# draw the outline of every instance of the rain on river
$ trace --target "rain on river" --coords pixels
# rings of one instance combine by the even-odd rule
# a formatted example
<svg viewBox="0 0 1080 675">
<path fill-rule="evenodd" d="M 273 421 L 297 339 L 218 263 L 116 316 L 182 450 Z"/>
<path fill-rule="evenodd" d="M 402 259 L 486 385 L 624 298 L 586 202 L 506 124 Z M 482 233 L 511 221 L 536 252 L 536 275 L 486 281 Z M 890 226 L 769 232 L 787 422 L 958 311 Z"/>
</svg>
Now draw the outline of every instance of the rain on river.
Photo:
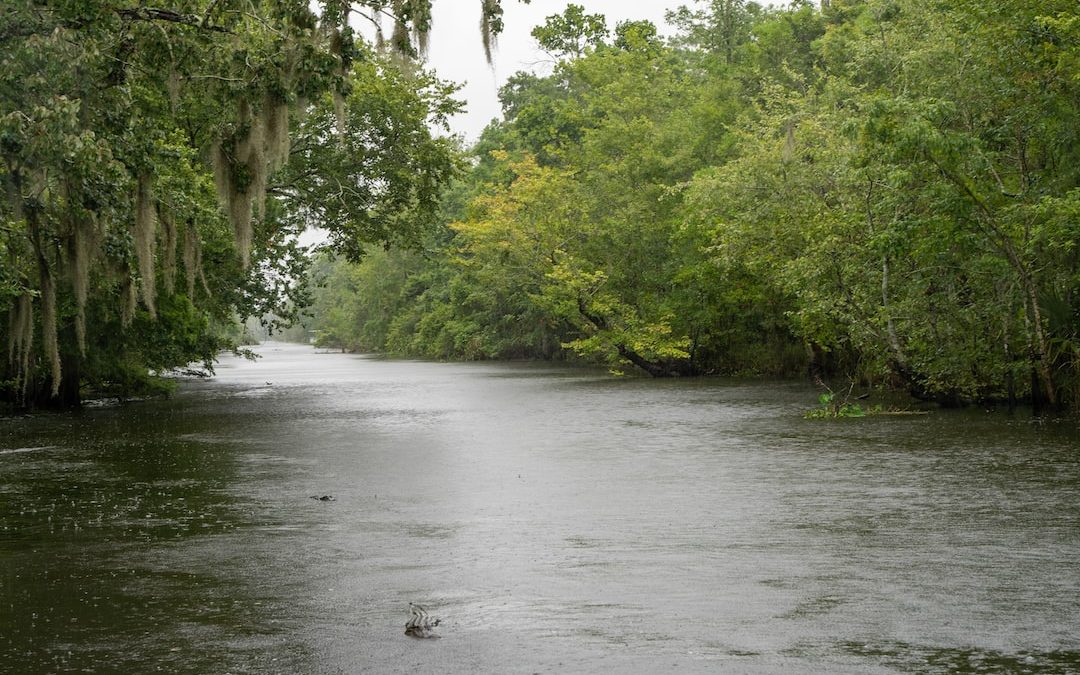
<svg viewBox="0 0 1080 675">
<path fill-rule="evenodd" d="M 502 673 L 677 672 L 702 673 L 1080 673 L 1080 433 L 1074 420 L 1046 420 L 975 409 L 917 416 L 808 421 L 801 415 L 817 398 L 809 384 L 779 381 L 617 378 L 600 371 L 520 363 L 451 364 L 392 360 L 317 351 L 307 346 L 265 343 L 256 362 L 225 357 L 213 379 L 185 382 L 173 399 L 89 408 L 77 413 L 0 418 L 0 672 L 384 673 L 395 672 Z M 441 620 L 431 640 L 405 636 L 412 602 Z"/>
</svg>

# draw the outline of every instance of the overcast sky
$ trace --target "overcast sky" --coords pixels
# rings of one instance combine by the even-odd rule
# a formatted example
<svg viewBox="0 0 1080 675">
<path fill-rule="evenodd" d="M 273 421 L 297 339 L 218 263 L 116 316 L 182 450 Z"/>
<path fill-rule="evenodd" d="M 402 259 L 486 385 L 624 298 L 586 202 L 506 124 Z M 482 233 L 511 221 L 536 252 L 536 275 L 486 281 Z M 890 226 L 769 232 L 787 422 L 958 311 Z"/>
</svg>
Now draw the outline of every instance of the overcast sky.
<svg viewBox="0 0 1080 675">
<path fill-rule="evenodd" d="M 480 0 L 436 0 L 433 4 L 433 21 L 428 58 L 428 63 L 442 79 L 465 84 L 458 96 L 467 102 L 467 111 L 452 120 L 452 132 L 466 136 L 466 140 L 473 142 L 491 119 L 499 117 L 501 113 L 497 98 L 497 89 L 516 71 L 550 72 L 549 57 L 539 50 L 530 32 L 534 26 L 542 24 L 547 16 L 562 13 L 568 4 L 568 0 L 533 0 L 529 6 L 514 0 L 503 0 L 505 29 L 498 39 L 493 66 L 486 64 L 480 37 Z M 646 19 L 653 21 L 662 35 L 668 35 L 673 31 L 664 21 L 665 11 L 683 5 L 695 6 L 694 0 L 575 0 L 575 4 L 584 6 L 587 14 L 603 13 L 611 31 L 619 21 Z"/>
</svg>

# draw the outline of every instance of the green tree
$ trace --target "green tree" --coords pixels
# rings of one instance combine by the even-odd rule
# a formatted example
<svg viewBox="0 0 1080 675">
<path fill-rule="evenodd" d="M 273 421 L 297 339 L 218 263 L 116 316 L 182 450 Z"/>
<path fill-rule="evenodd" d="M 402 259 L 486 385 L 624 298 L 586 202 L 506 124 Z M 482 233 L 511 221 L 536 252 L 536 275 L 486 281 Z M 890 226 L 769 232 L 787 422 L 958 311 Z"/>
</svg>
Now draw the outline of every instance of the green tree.
<svg viewBox="0 0 1080 675">
<path fill-rule="evenodd" d="M 760 16 L 762 9 L 759 4 L 742 0 L 709 0 L 706 9 L 693 9 L 684 5 L 666 13 L 667 20 L 682 32 L 675 42 L 691 48 L 702 50 L 720 55 L 724 63 L 730 65 L 734 63 L 740 48 L 749 41 L 751 28 Z"/>
<path fill-rule="evenodd" d="M 586 49 L 599 45 L 608 34 L 605 17 L 600 14 L 585 15 L 583 6 L 570 3 L 561 15 L 554 15 L 547 17 L 545 24 L 534 28 L 530 33 L 545 51 L 557 58 L 580 58 L 586 53 Z"/>
<path fill-rule="evenodd" d="M 431 207 L 451 170 L 450 152 L 418 130 L 432 114 L 436 122 L 451 109 L 447 88 L 418 73 L 412 80 L 392 72 L 352 29 L 349 16 L 391 14 L 397 33 L 424 35 L 430 24 L 430 2 L 319 2 L 186 0 L 161 10 L 113 0 L 41 1 L 19 3 L 0 14 L 0 176 L 6 197 L 0 206 L 0 254 L 4 255 L 0 307 L 10 314 L 5 330 L 10 355 L 2 375 L 5 401 L 75 405 L 82 384 L 108 381 L 113 363 L 127 374 L 209 361 L 227 342 L 213 333 L 215 323 L 272 308 L 285 312 L 303 295 L 290 281 L 304 264 L 292 242 L 298 230 L 314 223 L 329 228 L 346 254 L 359 255 L 358 236 L 380 241 L 408 236 Z M 369 200 L 338 211 L 327 199 L 328 184 L 309 178 L 317 173 L 368 192 Z M 484 44 L 502 28 L 499 1 L 482 1 Z M 346 166 L 339 147 L 383 147 L 383 153 L 368 152 L 360 166 Z M 291 157 L 309 164 L 295 167 L 285 184 L 274 180 Z M 143 317 L 163 323 L 152 331 L 132 332 Z M 370 121 L 388 115 L 369 129 L 348 121 L 349 112 Z M 414 87 L 429 92 L 417 100 L 404 93 Z M 187 282 L 177 287 L 176 275 L 182 261 Z M 170 354 L 170 362 L 134 356 Z M 155 349 L 136 349 L 143 335 Z M 158 348 L 171 335 L 175 349 Z M 331 109 L 335 134 L 326 134 Z M 313 109 L 311 122 L 298 121 Z"/>
<path fill-rule="evenodd" d="M 1077 79 L 1079 21 L 1067 0 L 1008 1 L 987 6 L 930 4 L 907 0 L 834 0 L 819 7 L 800 1 L 780 10 L 718 0 L 671 15 L 684 32 L 666 46 L 646 22 L 622 23 L 611 40 L 567 51 L 548 78 L 518 73 L 501 92 L 505 118 L 484 130 L 471 171 L 454 193 L 459 208 L 422 258 L 403 263 L 407 278 L 387 289 L 394 303 L 366 302 L 365 317 L 379 316 L 392 349 L 445 357 L 562 356 L 542 346 L 557 340 L 572 355 L 617 367 L 633 364 L 650 373 L 792 373 L 807 368 L 817 377 L 904 389 L 917 397 L 949 404 L 1026 399 L 1042 406 L 1080 403 L 1080 172 Z M 542 326 L 543 339 L 522 329 Z"/>
</svg>

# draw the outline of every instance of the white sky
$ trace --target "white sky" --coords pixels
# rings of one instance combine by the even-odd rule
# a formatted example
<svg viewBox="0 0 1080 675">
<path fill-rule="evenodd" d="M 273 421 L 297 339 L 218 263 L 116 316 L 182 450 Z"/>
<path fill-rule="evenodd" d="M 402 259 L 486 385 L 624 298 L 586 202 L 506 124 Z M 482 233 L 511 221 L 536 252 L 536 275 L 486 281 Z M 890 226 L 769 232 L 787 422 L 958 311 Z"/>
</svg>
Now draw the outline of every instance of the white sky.
<svg viewBox="0 0 1080 675">
<path fill-rule="evenodd" d="M 549 57 L 539 49 L 530 32 L 534 26 L 544 23 L 546 16 L 561 14 L 570 2 L 566 0 L 533 0 L 528 6 L 516 0 L 503 0 L 505 30 L 498 38 L 493 67 L 486 63 L 480 37 L 480 0 L 436 0 L 433 4 L 433 19 L 427 63 L 442 79 L 466 84 L 457 96 L 467 102 L 466 112 L 451 119 L 452 131 L 465 137 L 470 142 L 477 139 L 481 131 L 491 119 L 500 117 L 501 113 L 496 91 L 514 73 L 523 70 L 546 73 L 550 71 Z M 668 35 L 673 31 L 664 21 L 665 11 L 682 5 L 695 6 L 694 0 L 573 0 L 575 4 L 583 6 L 587 14 L 604 14 L 610 31 L 621 21 L 647 19 L 655 23 L 661 35 Z"/>
</svg>

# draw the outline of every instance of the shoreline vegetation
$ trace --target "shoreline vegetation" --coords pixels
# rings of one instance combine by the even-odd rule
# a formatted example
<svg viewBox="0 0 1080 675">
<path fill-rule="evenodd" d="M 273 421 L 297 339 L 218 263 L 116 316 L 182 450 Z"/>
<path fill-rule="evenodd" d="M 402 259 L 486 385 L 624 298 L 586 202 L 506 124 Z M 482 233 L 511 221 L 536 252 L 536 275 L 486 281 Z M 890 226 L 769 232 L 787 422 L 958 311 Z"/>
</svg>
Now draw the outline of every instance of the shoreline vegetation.
<svg viewBox="0 0 1080 675">
<path fill-rule="evenodd" d="M 318 344 L 409 357 L 461 360 L 507 359 L 576 360 L 655 376 L 760 375 L 855 383 L 860 391 L 893 390 L 936 405 L 1032 406 L 1036 412 L 1076 408 L 1080 397 L 1080 82 L 1071 75 L 1080 64 L 1080 23 L 1068 3 L 1008 1 L 989 7 L 953 7 L 902 0 L 835 1 L 769 10 L 744 1 L 699 3 L 671 14 L 679 34 L 663 41 L 649 24 L 611 26 L 573 6 L 533 32 L 558 63 L 548 77 L 519 73 L 501 90 L 504 118 L 488 126 L 442 205 L 441 223 L 413 250 L 372 251 L 360 265 L 324 255 L 313 266 L 313 315 L 305 323 Z M 867 414 L 866 407 L 838 396 L 821 404 L 825 414 Z"/>
<path fill-rule="evenodd" d="M 691 379 L 733 381 L 744 383 L 803 383 L 819 390 L 816 407 L 806 409 L 801 415 L 807 419 L 830 419 L 872 417 L 907 417 L 928 415 L 943 409 L 981 408 L 988 413 L 1022 414 L 1044 419 L 1073 419 L 1077 410 L 1066 408 L 1056 410 L 1036 409 L 1028 402 L 1002 399 L 953 404 L 915 398 L 907 392 L 881 384 L 859 388 L 853 380 L 825 381 L 800 375 L 766 375 L 751 373 L 729 374 L 706 374 L 691 376 Z M 597 363 L 571 357 L 560 359 L 515 358 L 463 359 L 450 357 L 438 358 L 421 355 L 405 355 L 367 350 L 354 350 L 335 344 L 320 344 L 313 338 L 305 338 L 306 329 L 295 325 L 282 336 L 268 337 L 269 341 L 280 340 L 289 344 L 311 346 L 318 353 L 333 353 L 350 354 L 380 361 L 412 361 L 438 363 L 471 363 L 557 365 L 619 377 L 648 380 L 653 378 L 649 373 L 636 369 L 613 370 Z M 260 358 L 253 353 L 248 358 Z"/>
<path fill-rule="evenodd" d="M 0 404 L 16 409 L 76 407 L 90 391 L 137 397 L 163 389 L 157 374 L 197 362 L 210 371 L 218 351 L 237 348 L 252 316 L 283 335 L 328 347 L 443 360 L 565 360 L 658 377 L 753 375 L 849 384 L 857 391 L 895 391 L 938 406 L 1030 406 L 1036 413 L 1080 408 L 1080 34 L 1074 0 L 1002 0 L 985 6 L 900 0 L 799 0 L 779 9 L 740 0 L 700 0 L 669 12 L 675 35 L 663 38 L 649 21 L 608 22 L 573 3 L 532 31 L 554 65 L 547 75 L 516 73 L 500 91 L 503 112 L 470 148 L 432 134 L 459 107 L 454 88 L 420 66 L 430 3 L 403 3 L 386 40 L 369 41 L 354 31 L 336 1 L 317 7 L 259 0 L 247 16 L 210 1 L 197 16 L 128 9 L 109 0 L 83 0 L 49 11 L 31 4 L 0 16 L 0 33 L 11 36 L 0 58 L 0 204 L 0 307 L 9 317 L 0 327 L 9 354 L 0 369 Z M 824 387 L 823 416 L 886 414 Z M 498 2 L 484 0 L 483 44 L 502 27 Z M 296 237 L 312 225 L 328 230 L 328 244 L 310 253 Z M 375 0 L 352 4 L 360 12 L 383 7 Z"/>
<path fill-rule="evenodd" d="M 417 61 L 431 27 L 430 2 L 388 3 L 378 0 L 297 2 L 252 0 L 239 12 L 234 3 L 199 0 L 171 8 L 135 8 L 123 0 L 77 0 L 73 2 L 19 2 L 0 15 L 0 307 L 8 318 L 0 327 L 7 355 L 0 363 L 0 404 L 15 410 L 79 407 L 85 394 L 104 391 L 132 397 L 161 389 L 159 374 L 197 361 L 210 370 L 217 353 L 242 342 L 240 325 L 250 317 L 279 317 L 268 321 L 280 328 L 292 322 L 309 297 L 303 283 L 310 260 L 297 238 L 309 226 L 328 230 L 335 252 L 358 261 L 365 246 L 408 245 L 431 220 L 441 194 L 460 161 L 454 142 L 433 135 L 462 104 L 451 97 L 457 87 L 439 80 Z M 500 0 L 478 0 L 482 22 L 475 39 L 489 45 L 502 28 Z M 380 25 L 376 40 L 367 39 L 353 28 L 360 22 Z"/>
</svg>

